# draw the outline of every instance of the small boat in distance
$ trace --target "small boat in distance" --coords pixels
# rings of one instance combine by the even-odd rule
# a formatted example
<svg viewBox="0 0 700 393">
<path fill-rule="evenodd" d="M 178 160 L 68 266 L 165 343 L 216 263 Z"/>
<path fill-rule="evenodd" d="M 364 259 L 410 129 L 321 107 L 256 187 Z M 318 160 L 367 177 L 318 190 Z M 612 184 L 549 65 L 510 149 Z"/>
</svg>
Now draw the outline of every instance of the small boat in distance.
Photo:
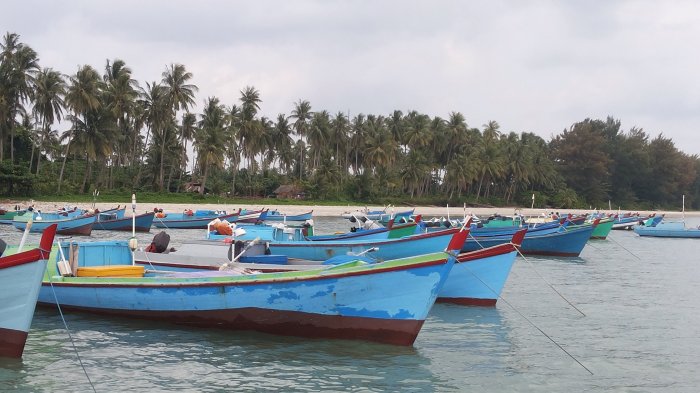
<svg viewBox="0 0 700 393">
<path fill-rule="evenodd" d="M 681 221 L 670 221 L 650 219 L 645 222 L 644 225 L 634 226 L 634 230 L 639 236 L 650 237 L 684 238 L 700 238 L 700 227 L 687 227 L 685 222 L 684 213 L 684 205 L 685 197 L 683 194 L 683 204 Z"/>
<path fill-rule="evenodd" d="M 49 219 L 42 216 L 38 211 L 34 219 L 32 214 L 25 214 L 21 216 L 16 216 L 13 220 L 13 226 L 19 230 L 24 231 L 30 220 L 33 220 L 30 228 L 30 232 L 35 233 L 40 233 L 47 229 L 51 224 L 57 224 L 57 234 L 66 235 L 79 235 L 90 236 L 92 230 L 97 219 L 97 215 L 91 214 L 79 215 L 74 217 L 56 218 Z"/>
<path fill-rule="evenodd" d="M 136 215 L 135 218 L 124 216 L 120 218 L 116 213 L 98 213 L 94 228 L 96 230 L 132 231 L 132 223 L 136 232 L 149 232 L 153 222 L 155 214 L 154 212 L 143 213 L 145 214 Z"/>
<path fill-rule="evenodd" d="M 277 210 L 268 211 L 265 221 L 307 221 L 313 219 L 313 210 L 308 212 L 294 215 L 288 215 L 281 212 Z"/>
</svg>

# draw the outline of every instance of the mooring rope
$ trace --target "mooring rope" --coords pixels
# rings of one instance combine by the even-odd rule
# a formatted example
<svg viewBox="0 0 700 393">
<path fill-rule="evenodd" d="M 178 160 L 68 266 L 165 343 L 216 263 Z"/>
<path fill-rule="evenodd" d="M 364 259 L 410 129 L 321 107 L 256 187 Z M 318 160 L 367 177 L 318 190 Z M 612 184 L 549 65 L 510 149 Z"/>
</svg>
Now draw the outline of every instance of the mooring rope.
<svg viewBox="0 0 700 393">
<path fill-rule="evenodd" d="M 523 314 L 509 302 L 500 294 L 498 293 L 485 282 L 477 275 L 467 266 L 465 265 L 468 271 L 478 280 L 495 295 L 504 302 L 531 325 L 535 328 L 544 336 L 554 344 L 562 351 L 577 363 L 588 372 L 592 375 L 595 375 L 591 370 L 581 363 L 578 359 L 565 349 L 555 340 L 549 335 Z M 509 243 L 513 245 L 516 250 L 518 249 L 513 243 Z"/>
<path fill-rule="evenodd" d="M 74 351 L 76 355 L 80 365 L 94 393 L 96 393 L 96 390 L 93 384 L 83 363 L 78 350 L 76 346 L 72 335 L 66 321 L 58 300 L 57 297 L 51 276 L 50 271 L 48 274 L 50 284 L 55 301 L 56 305 L 65 328 L 67 332 L 72 345 Z"/>
</svg>

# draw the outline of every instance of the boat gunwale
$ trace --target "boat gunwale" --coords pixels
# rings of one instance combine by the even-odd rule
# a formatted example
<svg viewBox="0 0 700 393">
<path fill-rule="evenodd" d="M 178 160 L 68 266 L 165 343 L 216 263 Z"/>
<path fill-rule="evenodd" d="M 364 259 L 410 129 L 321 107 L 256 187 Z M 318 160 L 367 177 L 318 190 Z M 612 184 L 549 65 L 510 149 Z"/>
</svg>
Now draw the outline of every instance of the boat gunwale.
<svg viewBox="0 0 700 393">
<path fill-rule="evenodd" d="M 441 258 L 424 261 L 376 267 L 380 264 L 348 267 L 337 271 L 325 270 L 335 266 L 314 270 L 271 273 L 263 273 L 251 275 L 204 277 L 151 277 L 125 278 L 105 277 L 101 278 L 89 277 L 70 277 L 50 276 L 48 281 L 43 281 L 41 286 L 92 287 L 127 288 L 167 288 L 190 287 L 212 287 L 262 285 L 341 278 L 391 272 L 442 265 L 449 263 L 449 256 L 445 253 L 426 254 L 418 257 L 441 254 Z M 277 277 L 258 277 L 265 274 L 278 275 Z M 139 282 L 147 278 L 149 282 Z M 285 274 L 291 277 L 278 277 Z M 173 281 L 180 280 L 176 282 L 166 282 L 169 280 Z M 350 271 L 346 269 L 357 269 Z M 400 260 L 393 260 L 388 263 Z"/>
</svg>

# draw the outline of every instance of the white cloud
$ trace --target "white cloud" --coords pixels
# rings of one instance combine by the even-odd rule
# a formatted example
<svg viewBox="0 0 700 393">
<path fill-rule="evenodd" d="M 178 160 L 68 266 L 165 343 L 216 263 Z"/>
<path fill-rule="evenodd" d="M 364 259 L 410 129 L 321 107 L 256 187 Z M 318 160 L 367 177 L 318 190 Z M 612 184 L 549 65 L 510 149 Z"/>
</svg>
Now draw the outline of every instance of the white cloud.
<svg viewBox="0 0 700 393">
<path fill-rule="evenodd" d="M 463 111 L 470 125 L 478 127 L 490 120 L 498 120 L 504 131 L 533 131 L 546 138 L 585 118 L 605 118 L 608 114 L 622 120 L 624 130 L 637 125 L 653 135 L 663 132 L 687 153 L 700 153 L 700 138 L 695 130 L 700 121 L 700 79 L 695 77 L 700 61 L 695 45 L 700 37 L 700 5 L 690 1 L 658 2 L 654 1 L 526 2 L 501 0 L 461 2 L 351 1 L 271 1 L 259 3 L 223 1 L 136 1 L 11 2 L 0 17 L 0 27 L 22 35 L 22 40 L 38 51 L 42 64 L 72 75 L 80 64 L 90 64 L 102 71 L 106 59 L 122 58 L 141 82 L 159 80 L 167 63 L 185 63 L 200 88 L 197 103 L 215 95 L 228 105 L 236 103 L 242 89 L 251 84 L 261 92 L 263 114 L 269 117 L 290 112 L 297 99 L 309 99 L 315 109 L 360 113 L 389 114 L 393 109 L 414 110 L 445 117 L 452 111 Z"/>
</svg>

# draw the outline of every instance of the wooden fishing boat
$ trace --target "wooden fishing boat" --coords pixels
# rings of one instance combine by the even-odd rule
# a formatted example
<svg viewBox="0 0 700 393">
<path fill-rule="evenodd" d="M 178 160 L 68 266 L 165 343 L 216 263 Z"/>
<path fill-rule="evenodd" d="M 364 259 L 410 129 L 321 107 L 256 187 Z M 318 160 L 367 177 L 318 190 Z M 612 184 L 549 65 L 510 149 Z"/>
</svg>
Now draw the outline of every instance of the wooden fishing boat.
<svg viewBox="0 0 700 393">
<path fill-rule="evenodd" d="M 510 242 L 475 251 L 458 254 L 456 262 L 438 296 L 437 302 L 476 306 L 494 306 L 500 296 L 518 252 L 526 233 L 528 229 L 522 229 L 514 234 Z"/>
<path fill-rule="evenodd" d="M 614 222 L 614 217 L 609 217 L 605 216 L 601 217 L 596 215 L 593 215 L 588 218 L 587 222 L 592 223 L 596 218 L 600 219 L 598 224 L 593 231 L 591 235 L 591 239 L 595 239 L 602 240 L 606 239 L 612 229 Z"/>
<path fill-rule="evenodd" d="M 457 232 L 459 228 L 454 228 L 441 231 L 419 234 L 396 239 L 374 240 L 304 241 L 270 242 L 269 247 L 271 254 L 283 255 L 303 260 L 322 261 L 337 255 L 358 254 L 372 251 L 373 257 L 383 260 L 395 259 L 437 251 L 445 249 L 452 235 Z"/>
<path fill-rule="evenodd" d="M 222 220 L 235 221 L 240 214 L 241 210 L 235 213 L 229 214 L 225 212 L 219 212 L 207 210 L 187 211 L 183 213 L 164 213 L 160 212 L 156 213 L 152 225 L 158 228 L 189 229 L 206 229 L 208 224 L 214 219 L 218 218 Z"/>
<path fill-rule="evenodd" d="M 132 231 L 132 225 L 136 232 L 149 232 L 153 222 L 155 213 L 153 212 L 149 212 L 135 216 L 135 227 L 134 224 L 134 217 L 123 217 L 119 218 L 117 214 L 113 213 L 98 213 L 94 228 L 96 230 L 105 230 L 128 231 Z"/>
<path fill-rule="evenodd" d="M 323 235 L 308 236 L 306 240 L 317 241 L 329 241 L 352 240 L 373 240 L 396 239 L 407 236 L 415 235 L 420 232 L 418 229 L 417 222 L 409 222 L 411 223 L 399 224 L 389 223 L 386 227 L 364 230 L 357 230 L 346 233 L 339 234 Z"/>
<path fill-rule="evenodd" d="M 137 250 L 134 254 L 135 263 L 150 269 L 185 271 L 218 270 L 222 265 L 229 262 L 235 254 L 239 257 L 235 266 L 241 269 L 249 269 L 264 272 L 275 272 L 317 269 L 320 264 L 341 263 L 361 258 L 368 263 L 380 262 L 370 253 L 363 256 L 341 255 L 325 261 L 314 261 L 291 259 L 283 255 L 266 255 L 264 245 L 255 246 L 242 252 L 234 249 L 234 244 L 217 243 L 207 245 L 188 243 L 176 251 L 164 254 Z M 508 277 L 519 247 L 528 229 L 522 229 L 512 237 L 510 242 L 476 251 L 460 253 L 443 287 L 438 294 L 438 301 L 464 305 L 487 306 L 495 305 Z M 121 248 L 126 256 L 127 242 L 113 245 Z"/>
<path fill-rule="evenodd" d="M 66 235 L 80 235 L 89 236 L 97 219 L 97 215 L 88 214 L 73 217 L 69 217 L 54 219 L 38 218 L 32 222 L 30 232 L 35 233 L 39 233 L 45 231 L 51 224 L 57 224 L 57 234 Z M 31 215 L 27 214 L 13 218 L 13 226 L 19 230 L 24 231 L 30 219 L 33 219 Z"/>
<path fill-rule="evenodd" d="M 103 270 L 114 271 L 115 265 L 131 262 L 127 252 L 122 261 L 107 257 L 97 242 L 92 247 L 83 242 L 76 261 L 79 268 L 92 267 L 96 269 L 83 270 L 75 277 L 59 275 L 55 263 L 50 264 L 51 283 L 44 281 L 38 300 L 43 304 L 54 304 L 53 289 L 62 308 L 105 314 L 160 320 L 191 326 L 260 331 L 267 333 L 317 338 L 336 338 L 364 340 L 400 345 L 412 345 L 454 262 L 453 255 L 442 251 L 403 259 L 371 264 L 357 260 L 338 265 L 317 267 L 313 270 L 252 274 L 235 274 L 225 271 L 177 272 L 144 273 L 142 265 L 116 269 L 122 277 L 111 277 L 97 273 Z M 453 239 L 452 248 L 460 248 L 466 234 L 466 230 Z"/>
<path fill-rule="evenodd" d="M 53 223 L 44 230 L 38 248 L 12 255 L 0 256 L 0 309 L 0 357 L 20 358 L 23 352 L 37 301 L 42 279 L 46 268 L 57 226 Z"/>
<path fill-rule="evenodd" d="M 630 230 L 641 221 L 645 220 L 647 217 L 640 217 L 639 213 L 635 214 L 627 213 L 623 215 L 618 215 L 614 220 L 612 228 L 614 230 Z"/>
<path fill-rule="evenodd" d="M 266 221 L 301 221 L 301 222 L 305 221 L 312 220 L 313 216 L 313 210 L 308 212 L 294 215 L 290 215 L 282 213 L 277 210 L 273 210 L 268 212 L 265 218 Z"/>
<path fill-rule="evenodd" d="M 15 217 L 24 215 L 27 211 L 26 209 L 18 210 L 5 210 L 0 208 L 0 224 L 11 225 L 14 218 Z"/>
<path fill-rule="evenodd" d="M 686 238 L 700 238 L 700 227 L 687 227 L 684 221 L 671 222 L 669 221 L 662 221 L 653 226 L 634 226 L 634 232 L 640 236 L 647 237 Z"/>
<path fill-rule="evenodd" d="M 585 246 L 598 222 L 598 219 L 591 224 L 585 224 L 577 226 L 562 226 L 553 232 L 545 231 L 531 233 L 527 231 L 520 247 L 521 252 L 526 255 L 538 255 L 551 256 L 578 257 Z M 510 242 L 512 237 L 506 236 L 475 236 L 469 238 L 465 243 L 462 251 L 474 251 L 485 248 Z"/>
</svg>

